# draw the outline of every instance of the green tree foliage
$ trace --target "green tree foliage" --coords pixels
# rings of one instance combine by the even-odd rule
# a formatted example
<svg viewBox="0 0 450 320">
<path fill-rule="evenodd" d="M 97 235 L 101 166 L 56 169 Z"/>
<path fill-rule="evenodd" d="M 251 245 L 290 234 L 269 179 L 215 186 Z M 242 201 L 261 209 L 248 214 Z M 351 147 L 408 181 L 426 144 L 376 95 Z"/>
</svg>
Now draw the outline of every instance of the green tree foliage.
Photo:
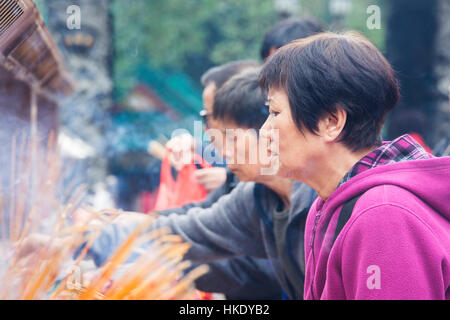
<svg viewBox="0 0 450 320">
<path fill-rule="evenodd" d="M 275 9 L 274 0 L 110 0 L 114 29 L 115 57 L 114 71 L 118 96 L 124 95 L 135 83 L 136 66 L 145 64 L 156 68 L 170 68 L 184 71 L 197 81 L 205 70 L 211 66 L 238 59 L 259 59 L 259 51 L 264 34 L 271 26 L 281 18 Z M 353 29 L 362 32 L 383 49 L 384 45 L 384 0 L 349 0 L 352 7 L 345 20 L 345 29 Z M 329 11 L 329 0 L 298 0 L 300 9 L 299 14 L 312 16 L 322 21 L 326 26 L 332 22 L 332 17 Z M 382 9 L 382 30 L 368 30 L 366 26 L 366 8 L 372 4 L 380 5 Z"/>
<path fill-rule="evenodd" d="M 385 35 L 387 19 L 387 7 L 385 1 L 387 0 L 348 0 L 350 5 L 350 9 L 344 20 L 344 30 L 354 30 L 363 34 L 376 44 L 383 51 L 385 44 Z M 329 8 L 330 0 L 305 0 L 301 1 L 301 10 L 303 14 L 315 17 L 329 25 L 333 25 L 333 18 Z M 380 7 L 381 11 L 381 29 L 377 29 L 369 30 L 366 24 L 369 14 L 367 14 L 367 8 L 371 5 L 376 5 Z"/>
<path fill-rule="evenodd" d="M 221 63 L 237 57 L 251 57 L 256 58 L 261 40 L 265 32 L 277 19 L 277 14 L 273 8 L 273 0 L 221 0 L 217 1 L 207 0 L 136 0 L 132 2 L 123 0 L 114 0 L 112 4 L 117 42 L 117 50 L 125 52 L 136 46 L 138 50 L 145 50 L 153 64 L 161 66 L 167 65 L 179 67 L 183 66 L 189 54 L 207 52 L 213 63 Z"/>
<path fill-rule="evenodd" d="M 384 51 L 385 45 L 385 33 L 387 26 L 387 7 L 385 4 L 385 0 L 352 0 L 351 12 L 350 12 L 345 21 L 346 29 L 354 30 L 358 31 L 362 33 L 372 41 L 380 50 Z M 369 5 L 376 5 L 380 7 L 381 11 L 381 28 L 377 29 L 369 30 L 366 25 L 367 19 L 369 16 L 366 11 Z"/>
<path fill-rule="evenodd" d="M 197 80 L 200 74 L 213 65 L 236 59 L 258 59 L 259 49 L 264 33 L 278 20 L 278 15 L 273 6 L 273 0 L 219 0 L 215 1 L 211 0 L 112 0 L 111 10 L 114 21 L 115 65 L 115 77 L 119 96 L 130 89 L 136 81 L 133 76 L 137 65 L 142 63 L 151 65 L 158 68 L 174 68 L 184 70 Z"/>
</svg>

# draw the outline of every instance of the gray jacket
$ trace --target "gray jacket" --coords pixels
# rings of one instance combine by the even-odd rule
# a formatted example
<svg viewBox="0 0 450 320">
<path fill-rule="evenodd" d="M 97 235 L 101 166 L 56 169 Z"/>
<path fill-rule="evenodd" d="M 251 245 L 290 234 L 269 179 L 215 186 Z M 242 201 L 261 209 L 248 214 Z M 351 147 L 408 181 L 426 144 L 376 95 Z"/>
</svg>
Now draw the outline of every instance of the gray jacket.
<svg viewBox="0 0 450 320">
<path fill-rule="evenodd" d="M 207 292 L 219 292 L 225 294 L 227 298 L 232 300 L 275 299 L 282 299 L 282 291 L 269 260 L 243 256 L 227 259 L 223 259 L 208 263 L 209 272 L 196 280 L 195 283 L 197 289 Z M 225 183 L 218 188 L 210 192 L 202 202 L 186 204 L 180 207 L 172 208 L 166 210 L 158 211 L 160 215 L 169 215 L 173 213 L 180 214 L 186 214 L 191 209 L 195 207 L 204 208 L 209 208 L 221 197 L 231 192 L 239 183 L 237 176 L 227 169 L 227 177 Z"/>
<path fill-rule="evenodd" d="M 303 283 L 293 283 L 289 281 L 283 264 L 280 260 L 274 235 L 273 222 L 274 213 L 279 209 L 281 201 L 277 194 L 270 189 L 260 184 L 240 182 L 232 192 L 222 197 L 213 205 L 209 208 L 192 208 L 184 215 L 174 214 L 158 217 L 151 228 L 170 227 L 174 233 L 179 235 L 192 246 L 184 258 L 196 263 L 208 263 L 216 260 L 240 256 L 248 256 L 270 260 L 276 276 L 284 291 L 292 299 L 303 299 Z M 295 181 L 291 193 L 288 224 L 286 232 L 286 250 L 292 264 L 303 279 L 304 271 L 304 224 L 308 210 L 317 195 L 310 187 Z M 127 226 L 112 224 L 105 227 L 99 238 L 91 248 L 89 253 L 94 259 L 97 265 L 101 265 L 128 235 L 135 229 L 136 225 L 132 224 Z"/>
</svg>

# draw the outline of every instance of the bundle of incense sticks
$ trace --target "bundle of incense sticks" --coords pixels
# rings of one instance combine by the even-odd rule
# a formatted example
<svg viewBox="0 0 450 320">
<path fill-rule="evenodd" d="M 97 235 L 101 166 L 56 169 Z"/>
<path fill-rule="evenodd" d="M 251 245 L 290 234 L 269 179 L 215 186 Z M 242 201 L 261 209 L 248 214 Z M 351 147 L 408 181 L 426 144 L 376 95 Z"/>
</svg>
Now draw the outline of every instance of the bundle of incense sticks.
<svg viewBox="0 0 450 320">
<path fill-rule="evenodd" d="M 74 283 L 72 274 L 68 274 L 50 296 L 50 299 L 77 299 L 81 300 L 102 299 L 114 300 L 161 299 L 198 299 L 193 282 L 208 271 L 207 266 L 200 266 L 194 269 L 184 276 L 183 272 L 191 265 L 186 261 L 182 261 L 183 256 L 189 248 L 189 244 L 183 242 L 179 236 L 169 235 L 169 230 L 163 229 L 144 234 L 141 233 L 151 224 L 152 219 L 148 218 L 146 222 L 142 223 L 119 248 L 109 260 L 87 281 L 81 276 Z M 138 253 L 140 257 L 132 262 L 125 263 L 133 253 Z M 89 243 L 75 263 L 76 266 L 87 250 Z M 145 243 L 151 244 L 144 249 L 140 246 Z"/>
<path fill-rule="evenodd" d="M 81 207 L 85 192 L 85 186 L 70 186 L 62 193 L 61 172 L 69 169 L 60 162 L 51 134 L 46 146 L 41 146 L 32 138 L 28 140 L 25 136 L 14 135 L 12 140 L 10 184 L 8 192 L 0 193 L 0 253 L 3 257 L 0 263 L 0 299 L 193 299 L 197 298 L 193 283 L 195 279 L 207 272 L 207 266 L 197 267 L 185 275 L 189 263 L 181 259 L 190 247 L 178 236 L 170 235 L 168 230 L 147 231 L 154 217 L 147 217 L 101 268 L 91 271 L 89 279 L 82 274 L 74 274 L 74 270 L 78 270 L 89 248 L 101 232 L 102 226 L 127 213 L 116 210 L 109 210 L 102 212 L 89 211 L 89 218 L 81 223 L 73 223 L 73 215 Z M 73 253 L 84 243 L 84 248 L 74 261 Z M 138 259 L 129 260 L 137 253 Z M 66 272 L 69 264 L 72 271 Z"/>
</svg>

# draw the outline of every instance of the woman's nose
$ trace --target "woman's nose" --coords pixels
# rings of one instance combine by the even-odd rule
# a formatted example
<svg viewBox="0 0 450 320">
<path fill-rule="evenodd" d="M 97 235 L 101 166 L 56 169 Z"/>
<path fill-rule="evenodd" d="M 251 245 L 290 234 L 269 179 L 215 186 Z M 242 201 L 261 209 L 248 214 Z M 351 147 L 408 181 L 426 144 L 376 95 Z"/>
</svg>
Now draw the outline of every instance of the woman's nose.
<svg viewBox="0 0 450 320">
<path fill-rule="evenodd" d="M 267 131 L 271 126 L 270 122 L 269 124 L 270 120 L 270 115 L 269 115 L 266 120 L 262 126 L 260 130 L 262 131 L 264 131 L 262 130 Z"/>
<path fill-rule="evenodd" d="M 270 114 L 269 117 L 268 117 L 263 125 L 260 130 L 260 136 L 261 138 L 271 140 L 272 138 L 272 133 L 274 128 L 273 123 L 273 119 L 272 121 Z"/>
</svg>

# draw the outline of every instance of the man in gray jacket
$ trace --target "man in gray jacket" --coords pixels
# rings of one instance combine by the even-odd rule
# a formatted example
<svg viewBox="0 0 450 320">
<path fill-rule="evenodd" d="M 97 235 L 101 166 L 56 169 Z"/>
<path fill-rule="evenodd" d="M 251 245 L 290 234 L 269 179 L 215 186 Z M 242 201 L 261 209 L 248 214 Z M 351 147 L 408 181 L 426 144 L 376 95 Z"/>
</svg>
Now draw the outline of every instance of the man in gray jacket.
<svg viewBox="0 0 450 320">
<path fill-rule="evenodd" d="M 208 264 L 210 271 L 195 281 L 198 289 L 208 292 L 219 292 L 225 294 L 228 299 L 237 300 L 246 299 L 280 299 L 282 295 L 282 290 L 274 274 L 272 266 L 268 260 L 243 256 L 219 260 Z M 204 130 L 216 129 L 217 120 L 212 119 L 215 93 L 233 76 L 247 70 L 258 68 L 258 63 L 252 60 L 237 60 L 209 69 L 202 77 L 201 82 L 204 88 L 203 97 L 204 109 L 201 114 L 204 120 Z M 185 214 L 193 207 L 209 208 L 221 197 L 231 192 L 239 182 L 238 177 L 228 169 L 218 167 L 213 170 L 205 169 L 196 172 L 203 172 L 203 177 L 216 174 L 218 169 L 222 169 L 226 175 L 226 179 L 224 183 L 210 192 L 206 198 L 200 202 L 186 204 L 182 206 L 156 212 L 161 215 L 168 215 L 172 213 Z M 247 127 L 259 129 L 266 118 L 266 113 L 253 115 L 247 122 Z M 172 147 L 178 143 L 184 144 L 193 141 L 193 137 L 176 141 L 177 137 L 168 142 Z M 178 149 L 195 149 L 185 145 Z M 208 177 L 207 180 L 214 181 L 217 177 Z M 180 152 L 176 158 L 185 158 Z"/>
<path fill-rule="evenodd" d="M 241 256 L 247 256 L 269 260 L 281 287 L 290 299 L 303 299 L 304 259 L 304 224 L 309 207 L 316 196 L 315 192 L 308 186 L 274 175 L 261 175 L 261 163 L 231 161 L 243 154 L 248 160 L 251 153 L 258 149 L 259 136 L 250 132 L 242 140 L 235 136 L 233 146 L 227 142 L 228 134 L 224 140 L 222 150 L 227 159 L 228 166 L 242 181 L 230 193 L 222 197 L 209 208 L 190 208 L 184 215 L 174 214 L 157 218 L 151 228 L 170 227 L 174 233 L 179 235 L 192 246 L 184 258 L 196 263 L 209 263 L 217 260 Z M 214 117 L 219 123 L 221 130 L 249 128 L 247 121 L 258 113 L 268 114 L 264 98 L 258 84 L 258 71 L 252 71 L 233 78 L 217 92 L 214 103 Z M 97 265 L 101 265 L 122 242 L 136 227 L 136 222 L 126 225 L 110 224 L 104 228 L 101 235 L 89 251 Z"/>
</svg>

